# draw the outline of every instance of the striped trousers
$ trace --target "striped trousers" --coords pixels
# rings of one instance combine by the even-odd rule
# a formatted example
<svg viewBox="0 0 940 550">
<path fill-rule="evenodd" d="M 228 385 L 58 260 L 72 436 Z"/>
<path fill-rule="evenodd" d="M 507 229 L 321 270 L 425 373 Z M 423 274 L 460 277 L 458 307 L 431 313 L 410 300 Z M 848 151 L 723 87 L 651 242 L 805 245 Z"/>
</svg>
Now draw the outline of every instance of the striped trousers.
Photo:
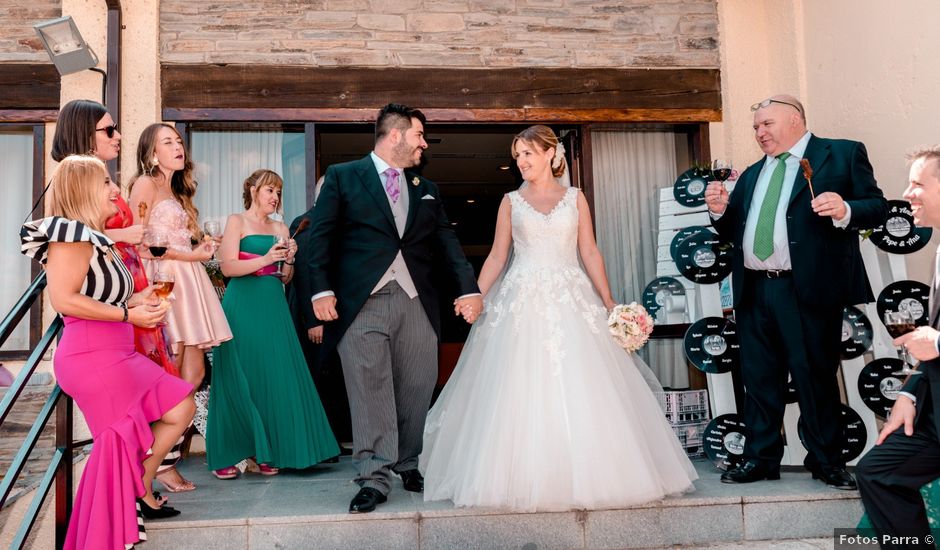
<svg viewBox="0 0 940 550">
<path fill-rule="evenodd" d="M 392 473 L 416 469 L 422 448 L 424 425 L 437 376 L 437 336 L 418 297 L 410 298 L 395 281 L 390 282 L 370 296 L 338 344 L 349 401 L 353 435 L 353 462 L 357 469 L 356 482 L 362 487 L 372 487 L 386 495 L 390 490 Z"/>
</svg>

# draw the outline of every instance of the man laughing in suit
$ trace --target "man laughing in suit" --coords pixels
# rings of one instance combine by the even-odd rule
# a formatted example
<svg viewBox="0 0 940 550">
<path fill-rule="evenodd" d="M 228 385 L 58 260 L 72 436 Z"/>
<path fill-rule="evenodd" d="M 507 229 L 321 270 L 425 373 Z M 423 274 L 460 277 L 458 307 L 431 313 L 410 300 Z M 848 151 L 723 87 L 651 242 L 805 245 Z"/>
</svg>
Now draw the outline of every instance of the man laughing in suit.
<svg viewBox="0 0 940 550">
<path fill-rule="evenodd" d="M 804 107 L 795 97 L 777 94 L 753 106 L 755 139 L 766 157 L 744 170 L 731 195 L 720 182 L 709 183 L 705 197 L 714 226 L 721 236 L 733 242 L 733 296 L 742 356 L 742 378 L 746 392 L 743 420 L 746 426 L 745 461 L 720 477 L 725 483 L 743 483 L 779 478 L 779 467 L 783 454 L 782 427 L 788 373 L 796 386 L 808 455 L 803 462 L 814 478 L 839 489 L 856 489 L 855 481 L 845 468 L 837 372 L 840 358 L 842 313 L 844 306 L 868 302 L 873 299 L 860 254 L 858 230 L 882 225 L 889 209 L 875 179 L 864 145 L 855 141 L 818 138 L 807 131 Z M 807 161 L 812 172 L 809 183 L 800 161 Z"/>
<path fill-rule="evenodd" d="M 446 216 L 437 186 L 407 169 L 417 166 L 427 145 L 424 138 L 425 116 L 418 110 L 390 103 L 378 113 L 374 151 L 362 159 L 329 167 L 311 218 L 308 267 L 313 309 L 317 318 L 325 322 L 323 352 L 338 348 L 349 399 L 353 433 L 353 459 L 358 471 L 356 481 L 361 488 L 351 502 L 349 513 L 370 512 L 387 499 L 393 471 L 401 477 L 405 490 L 423 492 L 423 479 L 417 468 L 423 440 L 424 425 L 437 375 L 437 345 L 440 328 L 438 296 L 431 268 L 441 263 L 454 278 L 461 297 L 455 301 L 455 312 L 471 323 L 482 313 L 483 304 L 473 271 Z"/>
</svg>

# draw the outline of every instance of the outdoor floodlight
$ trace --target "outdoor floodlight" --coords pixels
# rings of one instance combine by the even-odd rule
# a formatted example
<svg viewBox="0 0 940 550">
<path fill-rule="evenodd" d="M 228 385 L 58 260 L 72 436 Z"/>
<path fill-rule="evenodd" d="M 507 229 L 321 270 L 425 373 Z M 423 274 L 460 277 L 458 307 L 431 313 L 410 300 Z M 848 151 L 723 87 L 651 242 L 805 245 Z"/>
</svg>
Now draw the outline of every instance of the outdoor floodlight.
<svg viewBox="0 0 940 550">
<path fill-rule="evenodd" d="M 61 76 L 95 68 L 99 60 L 90 47 L 83 39 L 71 15 L 35 24 L 34 28 Z"/>
</svg>

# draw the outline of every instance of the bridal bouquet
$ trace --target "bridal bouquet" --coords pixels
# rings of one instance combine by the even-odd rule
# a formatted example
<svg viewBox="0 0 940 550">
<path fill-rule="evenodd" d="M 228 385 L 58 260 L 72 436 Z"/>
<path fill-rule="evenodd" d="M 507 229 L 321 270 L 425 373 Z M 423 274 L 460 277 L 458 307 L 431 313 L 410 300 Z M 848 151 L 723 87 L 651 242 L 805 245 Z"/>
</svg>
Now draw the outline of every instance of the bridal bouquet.
<svg viewBox="0 0 940 550">
<path fill-rule="evenodd" d="M 648 340 L 654 325 L 653 319 L 642 305 L 633 302 L 629 304 L 619 304 L 612 309 L 608 319 L 609 330 L 615 341 L 628 352 L 634 352 L 640 349 Z"/>
</svg>

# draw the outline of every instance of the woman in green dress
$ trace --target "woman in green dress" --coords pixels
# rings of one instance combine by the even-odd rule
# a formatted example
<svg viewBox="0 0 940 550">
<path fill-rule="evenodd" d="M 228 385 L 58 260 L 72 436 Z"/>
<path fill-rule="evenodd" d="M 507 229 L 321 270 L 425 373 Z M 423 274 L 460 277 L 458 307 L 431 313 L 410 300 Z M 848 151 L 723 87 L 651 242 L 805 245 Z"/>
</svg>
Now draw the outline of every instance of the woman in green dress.
<svg viewBox="0 0 940 550">
<path fill-rule="evenodd" d="M 207 457 L 209 469 L 220 479 L 232 479 L 239 473 L 234 465 L 247 458 L 253 458 L 263 475 L 276 475 L 281 467 L 304 468 L 338 455 L 340 451 L 311 378 L 290 317 L 283 286 L 291 278 L 296 247 L 285 225 L 268 217 L 279 210 L 283 180 L 274 171 L 258 169 L 244 181 L 243 196 L 246 212 L 230 216 L 227 221 L 219 253 L 222 273 L 230 279 L 222 304 L 234 338 L 215 348 L 207 420 Z"/>
</svg>

